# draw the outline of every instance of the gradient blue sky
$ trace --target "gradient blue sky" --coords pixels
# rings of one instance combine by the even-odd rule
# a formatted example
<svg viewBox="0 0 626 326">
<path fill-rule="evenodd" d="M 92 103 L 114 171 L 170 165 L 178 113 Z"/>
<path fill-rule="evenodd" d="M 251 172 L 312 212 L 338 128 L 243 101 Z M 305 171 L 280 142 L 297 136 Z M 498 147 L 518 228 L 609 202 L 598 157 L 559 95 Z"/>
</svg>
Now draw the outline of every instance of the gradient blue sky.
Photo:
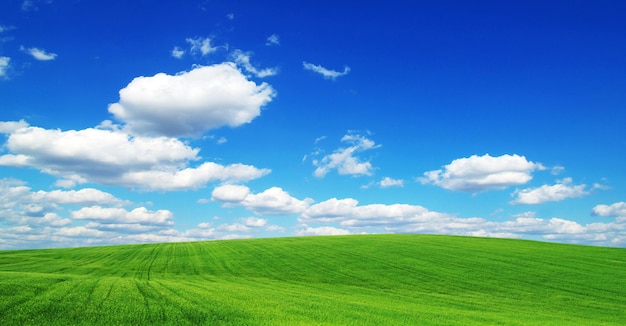
<svg viewBox="0 0 626 326">
<path fill-rule="evenodd" d="M 0 3 L 0 249 L 10 249 L 280 236 L 376 233 L 426 233 L 502 237 L 626 247 L 626 4 L 622 1 L 387 1 L 356 5 L 354 1 L 234 1 L 10 0 Z"/>
</svg>

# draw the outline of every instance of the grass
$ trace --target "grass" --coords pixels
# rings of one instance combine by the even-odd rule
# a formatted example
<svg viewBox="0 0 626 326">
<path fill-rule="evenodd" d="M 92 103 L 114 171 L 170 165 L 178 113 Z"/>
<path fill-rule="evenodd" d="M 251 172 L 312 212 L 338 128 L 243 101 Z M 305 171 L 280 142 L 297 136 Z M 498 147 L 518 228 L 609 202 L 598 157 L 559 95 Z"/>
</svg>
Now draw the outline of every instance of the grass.
<svg viewBox="0 0 626 326">
<path fill-rule="evenodd" d="M 626 325 L 626 249 L 580 246 L 517 240 L 418 235 L 360 235 L 356 236 L 283 238 L 37 250 L 23 251 L 0 251 L 0 325 L 223 325 L 331 325 L 454 325 L 483 324 L 530 325 Z"/>
</svg>

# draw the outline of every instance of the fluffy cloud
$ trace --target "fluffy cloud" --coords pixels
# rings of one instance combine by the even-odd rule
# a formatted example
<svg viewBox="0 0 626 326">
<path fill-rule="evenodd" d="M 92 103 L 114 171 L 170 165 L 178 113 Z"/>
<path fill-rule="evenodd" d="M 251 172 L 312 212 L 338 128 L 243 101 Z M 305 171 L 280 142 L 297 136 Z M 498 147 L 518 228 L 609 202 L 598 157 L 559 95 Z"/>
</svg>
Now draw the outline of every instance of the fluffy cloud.
<svg viewBox="0 0 626 326">
<path fill-rule="evenodd" d="M 5 121 L 7 122 L 0 121 L 0 133 L 6 134 L 10 134 L 14 132 L 19 129 L 24 128 L 30 126 L 23 120 L 19 120 L 21 121 Z"/>
<path fill-rule="evenodd" d="M 348 66 L 344 66 L 344 71 L 340 72 L 333 70 L 328 69 L 320 65 L 317 65 L 306 62 L 303 62 L 303 67 L 305 70 L 309 70 L 322 75 L 325 79 L 329 79 L 334 80 L 339 77 L 346 75 L 350 72 L 350 68 Z"/>
<path fill-rule="evenodd" d="M 34 58 L 37 60 L 42 61 L 49 61 L 54 60 L 57 56 L 57 54 L 53 53 L 46 52 L 45 50 L 37 48 L 27 48 L 21 47 L 21 50 L 29 54 Z"/>
<path fill-rule="evenodd" d="M 277 187 L 273 187 L 257 194 L 252 194 L 247 187 L 238 185 L 223 185 L 215 188 L 212 194 L 212 199 L 223 202 L 229 206 L 242 206 L 260 215 L 286 215 L 300 213 L 306 209 L 312 200 L 310 199 L 300 200 L 291 196 L 281 188 Z"/>
<path fill-rule="evenodd" d="M 237 65 L 243 67 L 245 71 L 252 74 L 257 77 L 261 78 L 275 75 L 279 72 L 277 68 L 272 68 L 258 69 L 250 63 L 250 53 L 245 53 L 240 50 L 235 50 L 232 56 L 234 60 Z"/>
<path fill-rule="evenodd" d="M 586 185 L 583 184 L 579 185 L 571 185 L 573 179 L 569 178 L 565 178 L 554 185 L 544 185 L 538 188 L 528 188 L 521 190 L 516 190 L 512 195 L 517 197 L 510 203 L 515 204 L 539 204 L 552 201 L 560 201 L 569 198 L 575 198 L 584 196 L 589 194 L 589 192 L 585 190 Z"/>
<path fill-rule="evenodd" d="M 31 166 L 39 169 L 43 172 L 72 181 L 80 183 L 88 181 L 148 190 L 181 190 L 202 187 L 208 182 L 223 181 L 245 182 L 269 174 L 269 170 L 242 164 L 234 164 L 225 166 L 210 162 L 205 162 L 196 167 L 188 167 L 189 162 L 198 160 L 198 149 L 191 148 L 176 138 L 133 136 L 113 126 L 100 126 L 102 127 L 65 131 L 44 129 L 36 127 L 23 127 L 10 134 L 6 146 L 13 154 L 0 155 L 0 165 Z"/>
<path fill-rule="evenodd" d="M 7 74 L 7 71 L 10 65 L 10 61 L 11 59 L 10 57 L 0 56 L 0 78 L 5 78 Z"/>
<path fill-rule="evenodd" d="M 241 185 L 235 185 L 227 184 L 215 188 L 212 193 L 212 199 L 223 202 L 227 204 L 239 204 L 246 199 L 246 197 L 251 193 L 248 187 Z"/>
<path fill-rule="evenodd" d="M 497 157 L 493 157 L 488 154 L 481 156 L 474 155 L 468 158 L 464 158 L 456 159 L 442 169 L 425 172 L 423 177 L 418 180 L 425 184 L 433 184 L 449 190 L 460 191 L 476 192 L 494 189 L 503 189 L 510 186 L 524 184 L 532 179 L 531 173 L 536 170 L 541 170 L 546 169 L 541 164 L 528 161 L 524 156 L 514 155 L 504 155 Z"/>
<path fill-rule="evenodd" d="M 594 207 L 592 211 L 594 215 L 604 217 L 611 217 L 626 218 L 626 202 L 619 202 L 609 205 L 602 204 Z"/>
<path fill-rule="evenodd" d="M 332 170 L 336 170 L 341 175 L 373 175 L 373 165 L 368 161 L 363 162 L 355 155 L 361 152 L 379 147 L 375 142 L 361 135 L 350 133 L 343 136 L 341 141 L 351 146 L 338 148 L 331 154 L 325 156 L 318 160 L 313 160 L 313 165 L 317 167 L 313 174 L 320 179 Z M 320 153 L 317 150 L 315 154 Z"/>
<path fill-rule="evenodd" d="M 126 123 L 126 128 L 134 134 L 162 135 L 171 137 L 188 136 L 197 136 L 211 129 L 226 126 L 236 127 L 250 122 L 261 114 L 261 107 L 269 103 L 276 94 L 272 87 L 265 83 L 258 85 L 244 76 L 233 63 L 223 63 L 210 66 L 198 66 L 190 71 L 172 75 L 160 73 L 150 77 L 137 77 L 120 91 L 120 102 L 109 105 L 109 111 L 119 120 Z"/>
<path fill-rule="evenodd" d="M 71 219 L 94 221 L 105 224 L 143 224 L 165 226 L 173 225 L 173 216 L 171 212 L 166 210 L 150 211 L 143 207 L 141 207 L 128 211 L 122 208 L 115 208 L 96 206 L 89 207 L 84 207 L 71 213 Z"/>
</svg>

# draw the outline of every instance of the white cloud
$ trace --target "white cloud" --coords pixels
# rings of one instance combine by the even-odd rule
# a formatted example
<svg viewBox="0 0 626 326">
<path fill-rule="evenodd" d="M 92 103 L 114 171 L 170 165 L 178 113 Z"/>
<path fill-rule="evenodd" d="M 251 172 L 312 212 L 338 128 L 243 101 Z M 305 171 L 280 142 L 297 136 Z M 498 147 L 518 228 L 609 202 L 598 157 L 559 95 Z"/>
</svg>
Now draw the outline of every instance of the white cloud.
<svg viewBox="0 0 626 326">
<path fill-rule="evenodd" d="M 107 129 L 103 127 L 69 131 L 49 130 L 36 127 L 26 127 L 15 130 L 8 138 L 6 146 L 13 153 L 0 156 L 0 165 L 31 166 L 39 169 L 43 172 L 70 181 L 79 182 L 93 181 L 105 184 L 116 185 L 147 190 L 181 190 L 199 188 L 210 182 L 219 181 L 244 182 L 267 175 L 271 171 L 242 164 L 233 164 L 225 166 L 210 162 L 205 162 L 195 167 L 187 166 L 192 161 L 197 161 L 199 149 L 190 148 L 178 139 L 163 137 L 155 137 L 133 136 L 114 127 Z"/>
<path fill-rule="evenodd" d="M 212 199 L 223 202 L 229 204 L 239 204 L 251 193 L 248 187 L 241 185 L 234 185 L 228 184 L 226 185 L 222 185 L 215 188 L 212 193 Z"/>
<path fill-rule="evenodd" d="M 380 186 L 381 188 L 396 187 L 403 187 L 404 185 L 404 181 L 400 179 L 393 179 L 389 177 L 384 177 L 380 182 Z"/>
<path fill-rule="evenodd" d="M 319 227 L 314 228 L 310 227 L 297 231 L 295 235 L 304 236 L 311 236 L 334 235 L 347 235 L 351 233 L 348 230 L 336 228 L 334 227 L 325 226 Z"/>
<path fill-rule="evenodd" d="M 249 227 L 245 225 L 239 223 L 235 223 L 233 224 L 225 224 L 218 226 L 217 230 L 231 232 L 249 232 L 253 230 Z"/>
<path fill-rule="evenodd" d="M 172 57 L 179 59 L 180 59 L 184 56 L 185 52 L 183 49 L 177 46 L 176 46 L 172 49 L 171 53 Z"/>
<path fill-rule="evenodd" d="M 68 204 L 91 205 L 101 205 L 105 204 L 110 205 L 116 205 L 129 204 L 121 200 L 109 193 L 92 188 L 84 188 L 79 190 L 71 190 L 67 191 L 61 190 L 54 190 L 49 192 L 39 191 L 32 194 L 33 200 L 36 201 L 44 201 L 56 204 Z"/>
<path fill-rule="evenodd" d="M 46 52 L 45 50 L 37 48 L 29 48 L 21 47 L 21 50 L 29 54 L 35 58 L 36 60 L 45 61 L 49 61 L 54 60 L 57 56 L 57 54 L 53 53 Z"/>
<path fill-rule="evenodd" d="M 541 170 L 545 169 L 541 164 L 528 161 L 524 156 L 514 155 L 505 155 L 494 157 L 486 154 L 482 156 L 473 155 L 468 158 L 464 158 L 456 159 L 449 164 L 445 166 L 443 170 L 436 170 L 425 172 L 423 177 L 417 180 L 425 184 L 433 184 L 449 190 L 476 192 L 494 189 L 503 189 L 510 186 L 524 184 L 532 179 L 531 173 L 536 170 Z"/>
<path fill-rule="evenodd" d="M 211 38 L 203 38 L 197 37 L 195 38 L 187 38 L 186 41 L 190 46 L 190 53 L 195 54 L 200 54 L 202 57 L 215 52 L 220 48 L 211 46 Z"/>
<path fill-rule="evenodd" d="M 305 210 L 311 201 L 310 199 L 300 200 L 293 197 L 279 187 L 273 187 L 257 194 L 249 194 L 241 203 L 241 205 L 258 214 L 265 215 L 285 215 L 299 213 Z"/>
<path fill-rule="evenodd" d="M 10 62 L 11 58 L 10 57 L 0 56 L 0 76 L 1 78 L 5 78 L 7 74 L 7 70 L 8 70 L 10 66 Z"/>
<path fill-rule="evenodd" d="M 528 188 L 521 190 L 516 190 L 512 195 L 517 197 L 510 203 L 515 204 L 539 204 L 552 201 L 560 201 L 565 199 L 581 197 L 589 194 L 589 192 L 585 190 L 586 185 L 583 184 L 579 185 L 569 185 L 573 182 L 571 178 L 566 178 L 553 185 L 546 185 L 536 188 Z"/>
<path fill-rule="evenodd" d="M 602 204 L 594 207 L 592 211 L 594 215 L 604 217 L 611 217 L 626 218 L 626 202 L 619 202 L 609 205 Z"/>
<path fill-rule="evenodd" d="M 539 237 L 545 240 L 561 240 L 576 243 L 588 243 L 602 245 L 626 245 L 626 218 L 622 219 L 618 218 L 615 223 L 597 223 L 582 225 L 575 221 L 555 217 L 548 219 L 537 218 L 534 212 L 529 212 L 515 216 L 513 220 L 505 221 L 491 221 L 478 217 L 471 217 L 465 218 L 439 212 L 431 211 L 424 207 L 416 205 L 398 204 L 382 204 L 358 205 L 358 201 L 352 198 L 340 199 L 333 198 L 309 207 L 299 218 L 299 222 L 308 228 L 310 224 L 333 224 L 328 227 L 339 227 L 351 233 L 420 233 L 500 237 L 514 238 Z M 599 205 L 594 211 L 597 215 L 608 216 L 621 216 L 626 217 L 626 203 L 617 203 L 613 206 Z"/>
<path fill-rule="evenodd" d="M 136 134 L 163 135 L 172 137 L 185 136 L 198 136 L 208 130 L 224 126 L 236 127 L 250 122 L 261 114 L 261 107 L 269 103 L 276 94 L 272 87 L 265 83 L 259 85 L 249 80 L 231 63 L 223 63 L 210 66 L 197 66 L 190 71 L 171 75 L 160 73 L 150 77 L 137 77 L 120 91 L 120 102 L 109 105 L 109 110 L 117 119 L 126 123 L 126 128 Z"/>
<path fill-rule="evenodd" d="M 330 79 L 334 80 L 338 77 L 340 77 L 346 75 L 350 72 L 350 68 L 348 66 L 344 66 L 344 71 L 340 72 L 334 70 L 330 70 L 320 65 L 317 65 L 306 62 L 303 62 L 303 66 L 305 70 L 309 70 L 317 73 L 322 75 L 325 79 Z"/>
<path fill-rule="evenodd" d="M 282 233 L 285 232 L 285 228 L 277 225 L 270 225 L 266 227 L 266 230 L 272 232 L 278 232 Z"/>
<path fill-rule="evenodd" d="M 280 45 L 280 39 L 278 35 L 277 34 L 273 34 L 269 36 L 266 41 L 266 46 L 279 45 Z"/>
<path fill-rule="evenodd" d="M 248 217 L 250 218 L 244 218 L 243 221 L 246 226 L 251 227 L 263 227 L 267 225 L 268 221 L 265 219 L 253 217 Z"/>
<path fill-rule="evenodd" d="M 110 208 L 98 206 L 93 206 L 89 207 L 84 207 L 71 213 L 71 219 L 95 221 L 104 224 L 137 224 L 148 225 L 169 226 L 173 225 L 173 214 L 167 210 L 149 211 L 146 207 L 141 207 L 128 211 L 122 208 Z"/>
<path fill-rule="evenodd" d="M 317 167 L 313 174 L 320 179 L 332 170 L 336 170 L 341 175 L 372 175 L 374 168 L 369 161 L 362 162 L 355 154 L 368 150 L 380 147 L 380 145 L 376 145 L 375 142 L 361 135 L 350 133 L 343 136 L 341 141 L 352 146 L 339 148 L 332 153 L 323 157 L 319 160 L 313 160 L 313 165 Z M 312 155 L 317 155 L 321 151 L 317 151 Z"/>
<path fill-rule="evenodd" d="M 286 215 L 300 213 L 304 211 L 312 201 L 311 199 L 300 200 L 291 196 L 285 191 L 278 187 L 272 187 L 260 193 L 252 194 L 247 187 L 238 185 L 223 185 L 215 188 L 212 194 L 212 199 L 224 202 L 228 206 L 242 206 L 249 210 L 261 215 Z"/>
<path fill-rule="evenodd" d="M 277 68 L 272 68 L 258 69 L 250 63 L 250 53 L 245 53 L 240 50 L 235 50 L 232 55 L 234 60 L 237 65 L 242 67 L 247 72 L 252 74 L 257 77 L 261 78 L 275 75 L 279 72 Z"/>
</svg>

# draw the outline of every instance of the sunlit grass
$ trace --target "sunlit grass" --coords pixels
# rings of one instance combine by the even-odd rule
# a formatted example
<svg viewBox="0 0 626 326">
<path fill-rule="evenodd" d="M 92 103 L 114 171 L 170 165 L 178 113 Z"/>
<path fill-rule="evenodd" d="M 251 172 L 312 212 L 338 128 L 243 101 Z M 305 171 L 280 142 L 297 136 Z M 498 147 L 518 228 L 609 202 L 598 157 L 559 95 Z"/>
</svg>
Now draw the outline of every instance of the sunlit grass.
<svg viewBox="0 0 626 326">
<path fill-rule="evenodd" d="M 364 325 L 491 324 L 524 325 L 532 324 L 617 325 L 626 324 L 626 249 L 554 244 L 516 240 L 417 235 L 364 235 L 358 236 L 285 238 L 21 251 L 0 251 L 0 325 L 119 325 L 163 324 L 178 325 L 221 324 L 257 325 L 338 324 Z"/>
</svg>

